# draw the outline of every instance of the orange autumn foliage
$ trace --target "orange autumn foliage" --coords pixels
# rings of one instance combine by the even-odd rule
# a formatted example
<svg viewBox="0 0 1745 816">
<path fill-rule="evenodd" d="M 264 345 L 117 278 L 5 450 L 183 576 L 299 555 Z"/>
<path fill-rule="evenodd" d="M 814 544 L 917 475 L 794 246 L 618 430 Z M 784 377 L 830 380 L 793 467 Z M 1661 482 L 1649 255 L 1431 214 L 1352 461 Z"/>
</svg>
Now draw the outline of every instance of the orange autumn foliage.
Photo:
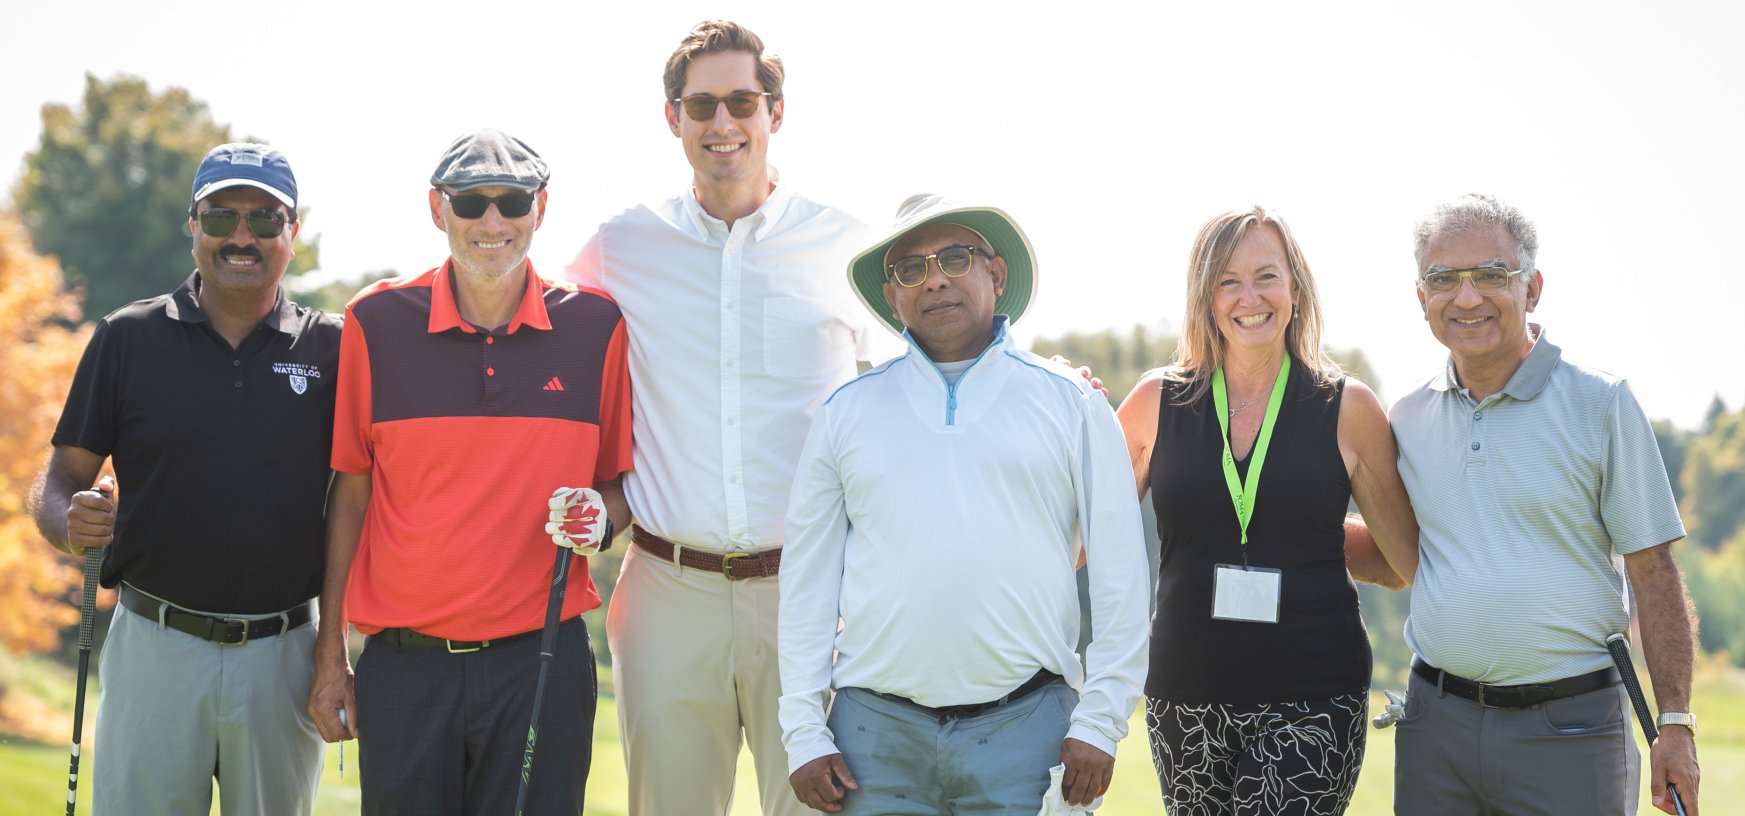
<svg viewBox="0 0 1745 816">
<path fill-rule="evenodd" d="M 52 548 L 38 532 L 26 506 L 26 497 L 50 450 L 50 438 L 92 327 L 76 325 L 80 317 L 79 296 L 66 292 L 58 262 L 34 253 L 26 230 L 16 214 L 0 211 L 0 647 L 15 652 L 41 652 L 56 646 L 60 629 L 78 622 L 79 569 L 75 559 Z"/>
</svg>

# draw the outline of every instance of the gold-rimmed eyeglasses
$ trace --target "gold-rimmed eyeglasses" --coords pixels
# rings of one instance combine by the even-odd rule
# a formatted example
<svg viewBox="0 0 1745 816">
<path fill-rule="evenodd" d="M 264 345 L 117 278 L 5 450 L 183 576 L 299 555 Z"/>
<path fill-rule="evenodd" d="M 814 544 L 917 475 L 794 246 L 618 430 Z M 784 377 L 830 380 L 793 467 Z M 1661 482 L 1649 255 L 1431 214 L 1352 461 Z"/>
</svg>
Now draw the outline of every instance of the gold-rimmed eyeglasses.
<svg viewBox="0 0 1745 816">
<path fill-rule="evenodd" d="M 886 266 L 887 273 L 901 285 L 910 288 L 919 286 L 927 279 L 927 269 L 929 260 L 935 260 L 943 274 L 950 279 L 964 276 L 972 267 L 974 255 L 978 253 L 987 254 L 985 250 L 975 246 L 965 245 L 956 245 L 944 248 L 934 254 L 903 257 Z"/>
</svg>

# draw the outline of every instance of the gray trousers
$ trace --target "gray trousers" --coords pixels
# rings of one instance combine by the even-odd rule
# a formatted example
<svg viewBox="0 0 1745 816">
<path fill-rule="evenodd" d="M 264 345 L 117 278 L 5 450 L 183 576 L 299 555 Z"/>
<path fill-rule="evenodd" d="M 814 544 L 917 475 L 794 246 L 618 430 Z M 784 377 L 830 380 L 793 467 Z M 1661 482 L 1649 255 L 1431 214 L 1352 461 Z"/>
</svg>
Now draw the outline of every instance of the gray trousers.
<svg viewBox="0 0 1745 816">
<path fill-rule="evenodd" d="M 1636 812 L 1640 782 L 1639 755 L 1630 734 L 1628 693 L 1620 686 L 1554 700 L 1525 709 L 1487 709 L 1470 700 L 1439 692 L 1435 685 L 1413 674 L 1403 717 L 1397 726 L 1394 801 L 1395 814 L 1505 814 L 1512 816 L 1577 814 L 1630 815 Z"/>
<path fill-rule="evenodd" d="M 218 780 L 220 814 L 233 816 L 310 814 L 323 763 L 324 745 L 305 710 L 312 677 L 314 626 L 306 624 L 281 635 L 236 646 L 223 646 L 173 630 L 118 606 L 99 659 L 101 686 L 92 745 L 93 813 L 169 815 L 209 813 L 214 779 Z"/>
<path fill-rule="evenodd" d="M 837 747 L 861 788 L 847 793 L 839 816 L 1035 816 L 1050 785 L 1049 769 L 1058 763 L 1078 693 L 1063 682 L 1057 682 L 975 717 L 940 721 L 913 706 L 856 687 L 837 690 L 827 719 Z"/>
</svg>

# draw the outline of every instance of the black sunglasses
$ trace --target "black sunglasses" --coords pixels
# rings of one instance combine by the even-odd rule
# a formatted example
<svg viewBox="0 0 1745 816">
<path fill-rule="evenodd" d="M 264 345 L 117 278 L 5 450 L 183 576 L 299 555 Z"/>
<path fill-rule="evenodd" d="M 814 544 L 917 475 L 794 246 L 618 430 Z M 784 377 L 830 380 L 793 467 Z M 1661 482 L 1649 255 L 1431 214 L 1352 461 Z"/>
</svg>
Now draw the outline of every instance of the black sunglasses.
<svg viewBox="0 0 1745 816">
<path fill-rule="evenodd" d="M 280 236 L 289 220 L 283 211 L 261 208 L 244 211 L 228 208 L 215 207 L 193 214 L 202 232 L 208 236 L 218 238 L 226 238 L 232 235 L 240 220 L 245 220 L 250 232 L 258 239 L 271 239 Z"/>
<path fill-rule="evenodd" d="M 459 218 L 474 219 L 483 217 L 489 206 L 494 203 L 503 218 L 518 218 L 526 216 L 532 209 L 535 199 L 535 192 L 515 192 L 493 197 L 475 193 L 456 194 L 443 190 L 443 194 L 449 202 L 452 210 Z"/>
</svg>

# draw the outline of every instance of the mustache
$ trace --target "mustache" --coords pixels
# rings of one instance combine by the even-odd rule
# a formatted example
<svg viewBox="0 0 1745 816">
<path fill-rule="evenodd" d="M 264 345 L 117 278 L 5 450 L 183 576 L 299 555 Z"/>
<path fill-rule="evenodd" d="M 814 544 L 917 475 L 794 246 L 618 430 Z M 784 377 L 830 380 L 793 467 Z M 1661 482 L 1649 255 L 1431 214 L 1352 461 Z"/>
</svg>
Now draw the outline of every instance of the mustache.
<svg viewBox="0 0 1745 816">
<path fill-rule="evenodd" d="M 253 258 L 259 260 L 262 256 L 261 251 L 255 247 L 247 247 L 230 244 L 226 244 L 220 248 L 219 255 L 244 256 Z"/>
</svg>

